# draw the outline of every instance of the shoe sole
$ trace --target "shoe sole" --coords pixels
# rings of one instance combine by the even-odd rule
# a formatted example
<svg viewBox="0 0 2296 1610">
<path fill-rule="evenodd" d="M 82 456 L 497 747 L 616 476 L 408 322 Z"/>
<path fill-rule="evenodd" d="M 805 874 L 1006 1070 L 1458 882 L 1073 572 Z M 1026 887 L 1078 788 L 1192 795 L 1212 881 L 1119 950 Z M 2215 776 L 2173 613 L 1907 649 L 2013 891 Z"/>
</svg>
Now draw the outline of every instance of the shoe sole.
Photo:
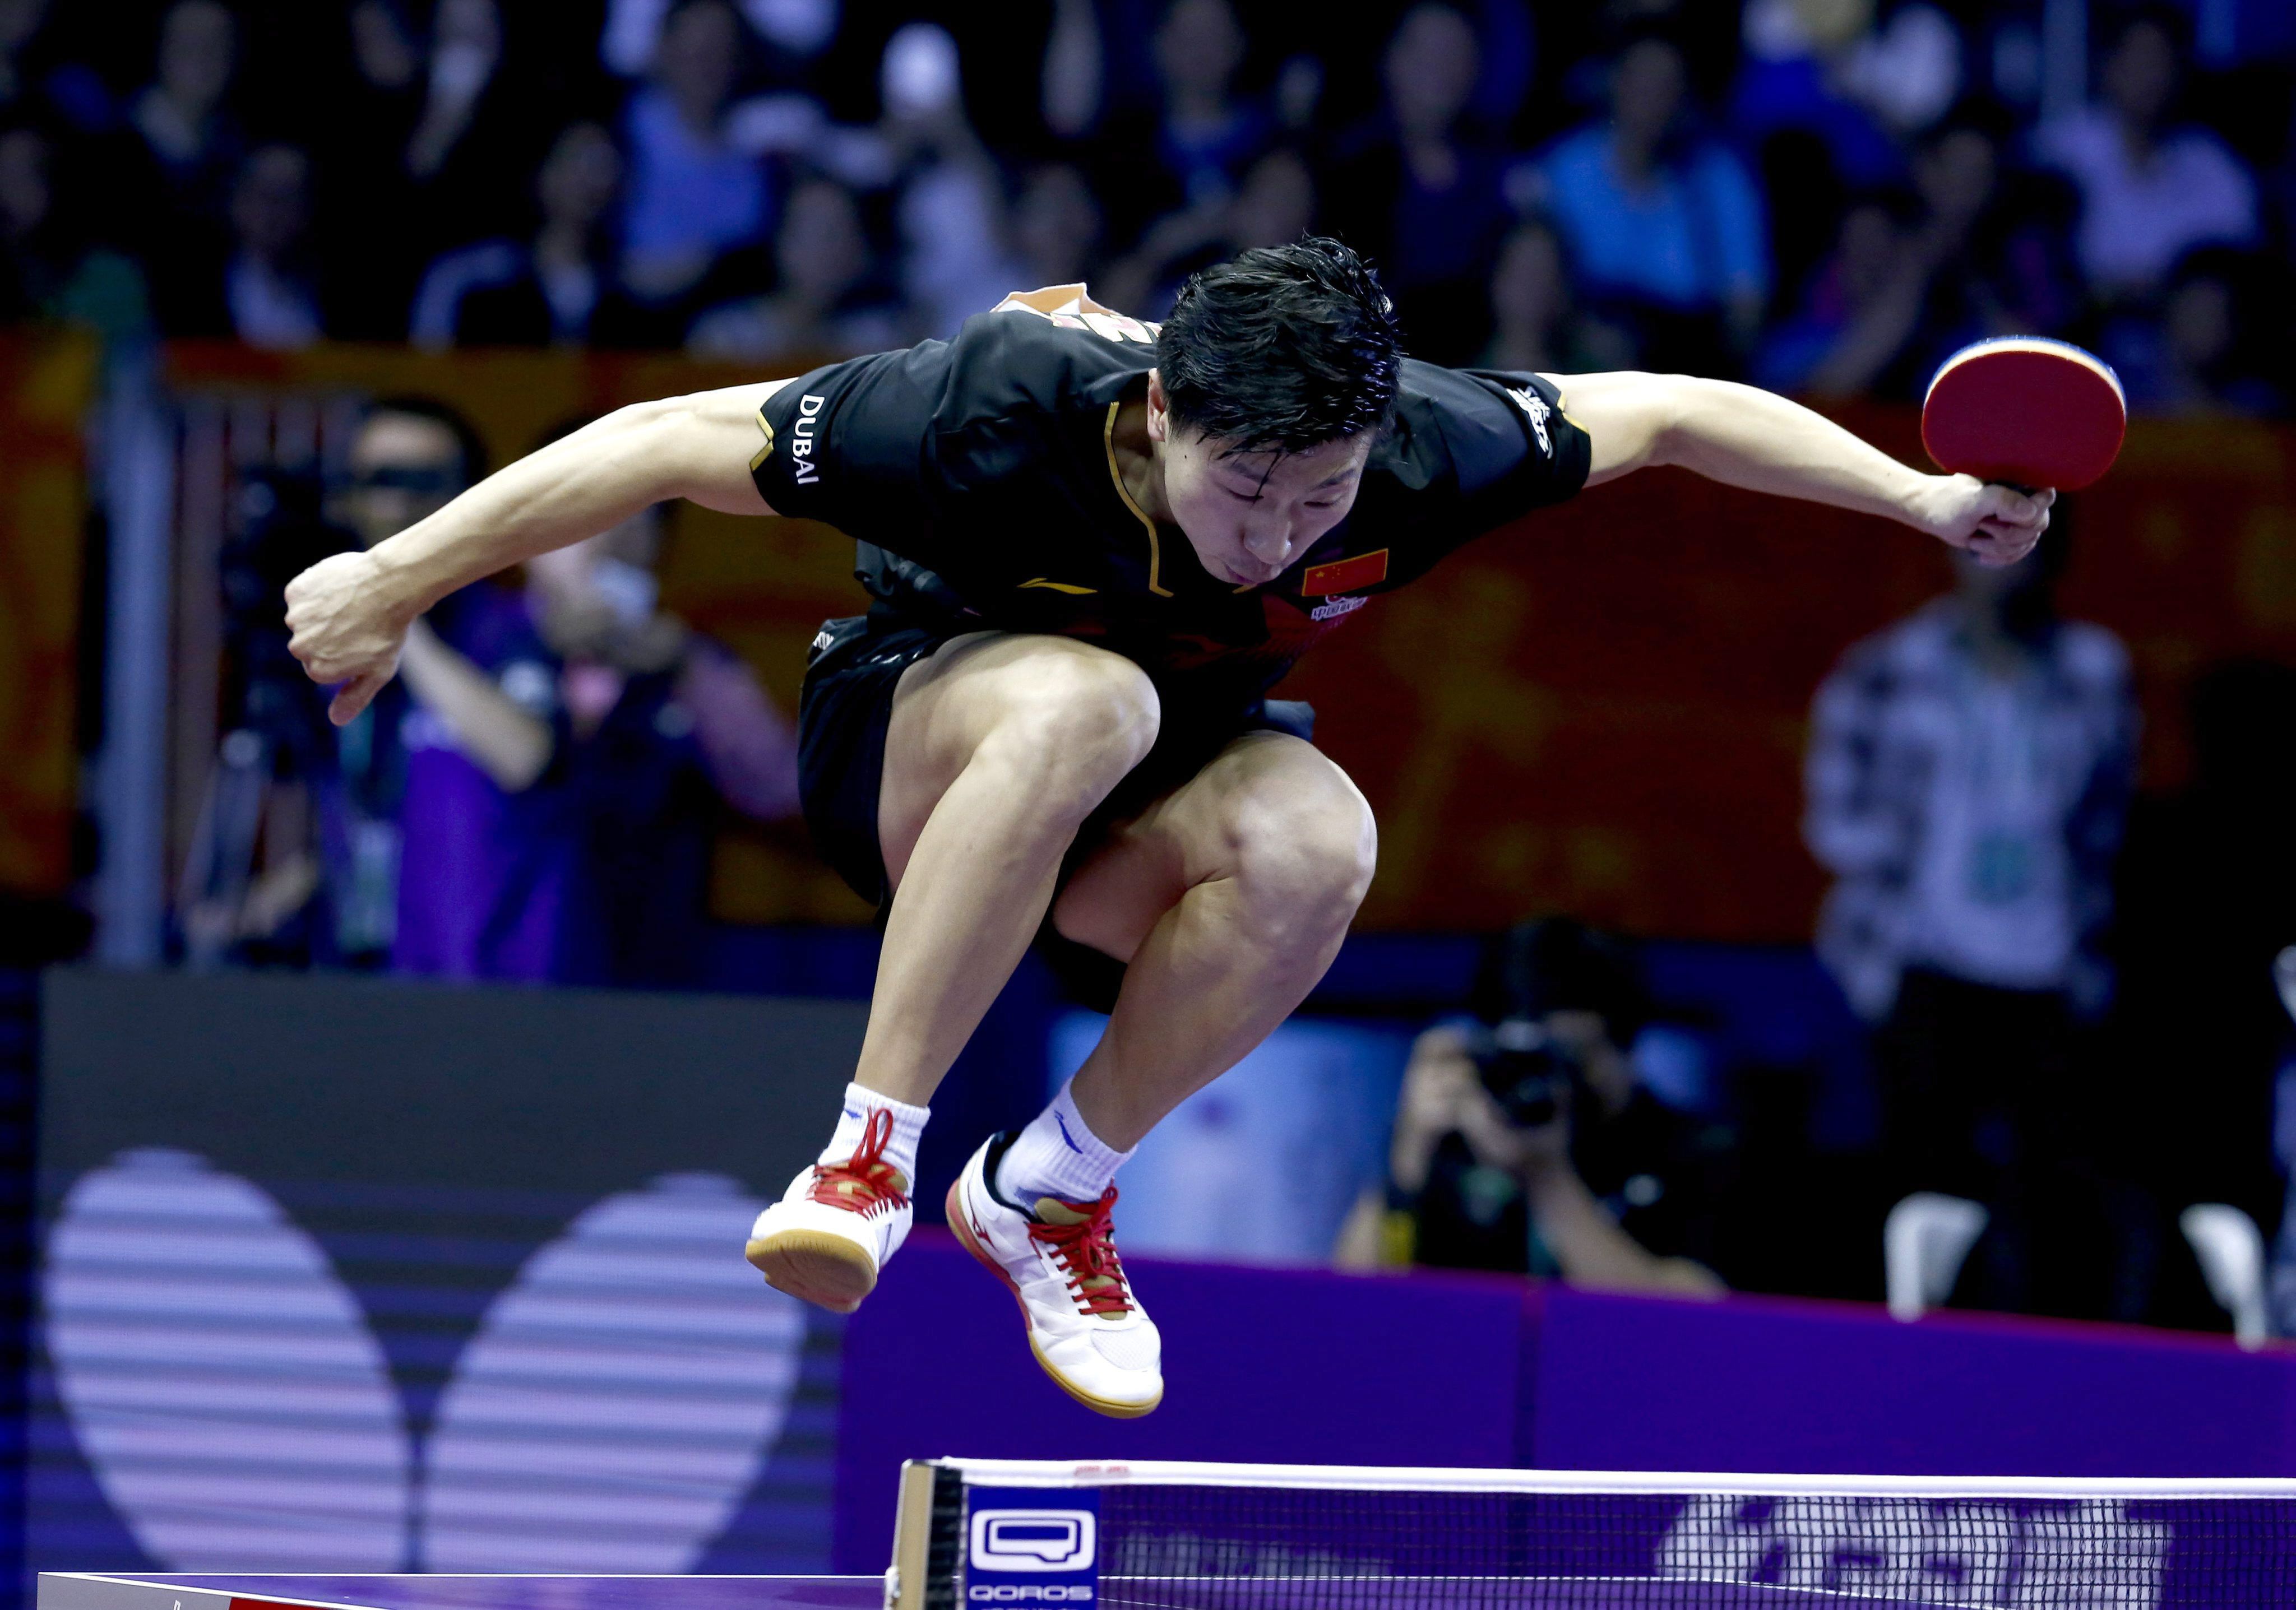
<svg viewBox="0 0 2296 1610">
<path fill-rule="evenodd" d="M 945 1200 L 947 1222 L 971 1254 L 1005 1286 L 1022 1312 L 1025 1332 L 1032 1354 L 1043 1370 L 1059 1387 L 1085 1407 L 1109 1418 L 1129 1418 L 1144 1417 L 1161 1404 L 1160 1386 L 1156 1397 L 1144 1403 L 1125 1402 L 1103 1398 L 1079 1388 L 1052 1364 L 1040 1349 L 1027 1304 L 1013 1277 L 983 1247 L 970 1230 L 961 1199 L 961 1181 L 951 1185 Z"/>
<path fill-rule="evenodd" d="M 773 1287 L 841 1315 L 852 1313 L 874 1287 L 878 1271 L 865 1251 L 840 1237 L 817 1230 L 792 1229 L 746 1242 L 745 1256 Z"/>
</svg>

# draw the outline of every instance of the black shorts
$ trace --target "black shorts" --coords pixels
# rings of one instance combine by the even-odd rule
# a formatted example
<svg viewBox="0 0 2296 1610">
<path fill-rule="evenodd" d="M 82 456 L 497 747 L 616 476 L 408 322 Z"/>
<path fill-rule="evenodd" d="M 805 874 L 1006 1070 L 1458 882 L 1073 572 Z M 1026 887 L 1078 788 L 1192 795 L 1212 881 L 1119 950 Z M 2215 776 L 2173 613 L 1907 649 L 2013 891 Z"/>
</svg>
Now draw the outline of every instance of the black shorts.
<svg viewBox="0 0 2296 1610">
<path fill-rule="evenodd" d="M 818 852 L 855 891 L 884 910 L 887 879 L 878 833 L 878 808 L 890 717 L 898 681 L 906 669 L 964 631 L 894 624 L 868 616 L 827 621 L 816 638 L 801 693 L 800 717 L 800 797 L 804 815 Z M 1151 752 L 1089 818 L 1069 857 L 1070 866 L 1092 849 L 1110 825 L 1127 820 L 1196 774 L 1236 737 L 1252 731 L 1276 731 L 1311 740 L 1314 716 L 1312 707 L 1299 701 L 1257 700 L 1223 717 L 1168 720 Z"/>
</svg>

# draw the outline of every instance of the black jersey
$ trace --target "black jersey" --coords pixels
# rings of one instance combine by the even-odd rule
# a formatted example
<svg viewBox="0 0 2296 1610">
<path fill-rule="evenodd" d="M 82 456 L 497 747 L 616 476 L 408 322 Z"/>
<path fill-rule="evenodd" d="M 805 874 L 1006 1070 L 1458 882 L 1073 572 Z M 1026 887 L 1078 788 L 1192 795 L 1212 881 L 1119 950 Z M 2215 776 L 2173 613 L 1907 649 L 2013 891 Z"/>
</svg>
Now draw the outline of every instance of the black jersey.
<svg viewBox="0 0 2296 1610">
<path fill-rule="evenodd" d="M 1413 581 L 1470 539 L 1578 491 L 1589 469 L 1590 445 L 1551 383 L 1533 374 L 1450 370 L 1406 360 L 1393 427 L 1372 452 L 1351 512 L 1271 583 L 1242 589 L 1207 574 L 1177 527 L 1160 527 L 1136 505 L 1119 477 L 1112 436 L 1120 405 L 1143 396 L 1154 354 L 1152 329 L 1132 320 L 1032 295 L 968 320 L 955 338 L 826 366 L 783 387 L 759 412 L 766 439 L 751 465 L 761 494 L 778 513 L 827 521 L 859 541 L 858 576 L 887 614 L 906 624 L 1063 634 L 1100 642 L 1146 668 L 1166 699 L 1198 707 L 1239 707 L 1267 691 L 1316 639 L 1375 596 Z"/>
</svg>

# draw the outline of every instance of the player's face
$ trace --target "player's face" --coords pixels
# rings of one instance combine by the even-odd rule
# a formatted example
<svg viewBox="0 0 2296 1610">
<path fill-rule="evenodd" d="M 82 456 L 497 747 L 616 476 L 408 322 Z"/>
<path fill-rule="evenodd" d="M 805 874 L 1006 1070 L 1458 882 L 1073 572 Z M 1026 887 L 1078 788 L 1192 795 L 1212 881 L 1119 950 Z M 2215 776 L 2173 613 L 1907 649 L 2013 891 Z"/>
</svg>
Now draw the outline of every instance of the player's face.
<svg viewBox="0 0 2296 1610">
<path fill-rule="evenodd" d="M 1350 511 L 1372 445 L 1367 437 L 1357 436 L 1295 453 L 1229 452 L 1226 445 L 1177 426 L 1162 439 L 1160 454 L 1165 503 L 1208 573 L 1234 585 L 1256 585 L 1272 581 Z"/>
</svg>

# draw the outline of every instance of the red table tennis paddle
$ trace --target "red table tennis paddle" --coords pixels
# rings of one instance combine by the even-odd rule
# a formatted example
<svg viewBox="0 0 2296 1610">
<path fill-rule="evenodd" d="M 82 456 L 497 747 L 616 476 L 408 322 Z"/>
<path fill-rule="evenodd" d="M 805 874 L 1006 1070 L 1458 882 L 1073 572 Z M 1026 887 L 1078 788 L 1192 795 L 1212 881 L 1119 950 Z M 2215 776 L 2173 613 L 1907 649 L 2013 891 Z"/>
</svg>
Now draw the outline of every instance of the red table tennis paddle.
<svg viewBox="0 0 2296 1610">
<path fill-rule="evenodd" d="M 2029 490 L 2050 487 L 2067 492 L 2089 486 L 2111 469 L 2125 437 L 2127 412 L 2123 388 L 2110 365 L 2076 346 L 2044 338 L 2012 337 L 1983 340 L 1964 347 L 1947 359 L 1930 383 L 1923 408 L 1922 432 L 1924 447 L 1942 468 Z"/>
</svg>

